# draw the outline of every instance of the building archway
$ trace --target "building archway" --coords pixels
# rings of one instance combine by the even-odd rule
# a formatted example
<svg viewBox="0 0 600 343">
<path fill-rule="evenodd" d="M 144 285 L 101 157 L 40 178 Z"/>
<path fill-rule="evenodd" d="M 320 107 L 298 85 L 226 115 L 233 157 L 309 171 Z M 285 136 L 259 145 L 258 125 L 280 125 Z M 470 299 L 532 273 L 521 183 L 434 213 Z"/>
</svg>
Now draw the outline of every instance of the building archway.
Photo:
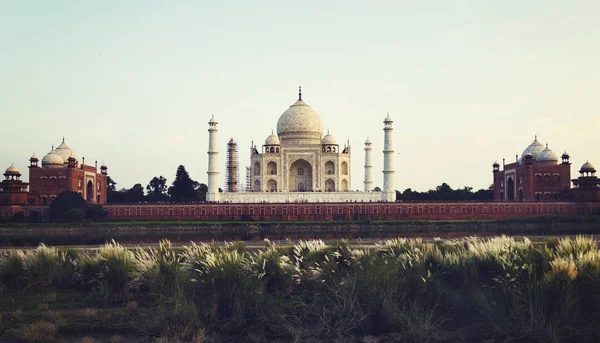
<svg viewBox="0 0 600 343">
<path fill-rule="evenodd" d="M 277 175 L 277 165 L 274 161 L 270 161 L 267 165 L 267 174 L 270 175 Z"/>
<path fill-rule="evenodd" d="M 348 181 L 345 179 L 344 178 L 341 182 L 341 190 L 344 191 L 348 191 Z"/>
<path fill-rule="evenodd" d="M 88 203 L 93 203 L 94 201 L 94 187 L 92 181 L 90 181 L 92 180 L 88 181 L 86 188 L 86 195 L 87 199 L 86 199 Z"/>
<path fill-rule="evenodd" d="M 277 187 L 277 183 L 276 180 L 272 179 L 268 181 L 267 185 L 267 189 L 271 192 L 276 192 L 278 191 Z"/>
<path fill-rule="evenodd" d="M 303 159 L 299 159 L 291 164 L 289 172 L 288 189 L 291 191 L 313 191 L 312 182 L 312 168 L 311 164 L 307 161 Z"/>
<path fill-rule="evenodd" d="M 523 190 L 521 189 L 519 189 L 519 200 L 522 201 L 524 200 Z"/>
<path fill-rule="evenodd" d="M 342 175 L 348 175 L 348 166 L 347 161 L 346 163 L 345 161 L 341 163 L 341 171 Z"/>
<path fill-rule="evenodd" d="M 259 180 L 255 180 L 253 190 L 255 192 L 260 192 L 261 190 L 260 182 Z"/>
<path fill-rule="evenodd" d="M 254 173 L 252 173 L 256 176 L 260 176 L 261 175 L 261 171 L 260 164 L 259 162 L 255 162 L 254 165 Z"/>
<path fill-rule="evenodd" d="M 327 179 L 325 183 L 325 190 L 329 192 L 334 192 L 335 190 L 335 184 L 334 180 L 330 179 Z"/>
<path fill-rule="evenodd" d="M 507 200 L 511 201 L 514 200 L 515 196 L 514 183 L 514 179 L 513 181 L 512 177 L 509 177 L 507 183 Z"/>
<path fill-rule="evenodd" d="M 325 174 L 328 175 L 334 175 L 335 173 L 335 166 L 333 162 L 331 161 L 327 161 L 325 164 Z"/>
</svg>

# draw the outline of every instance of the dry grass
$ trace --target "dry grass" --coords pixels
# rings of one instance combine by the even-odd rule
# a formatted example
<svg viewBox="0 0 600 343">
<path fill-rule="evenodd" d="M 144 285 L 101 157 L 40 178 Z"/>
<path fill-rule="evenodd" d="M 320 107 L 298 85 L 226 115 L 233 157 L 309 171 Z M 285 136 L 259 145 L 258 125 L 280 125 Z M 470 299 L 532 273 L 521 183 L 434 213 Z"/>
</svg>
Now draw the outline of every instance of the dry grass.
<svg viewBox="0 0 600 343">
<path fill-rule="evenodd" d="M 57 328 L 53 323 L 47 322 L 42 321 L 28 325 L 19 330 L 18 335 L 17 335 L 21 342 L 28 343 L 45 343 L 52 342 L 56 341 L 56 337 L 58 332 Z"/>
</svg>

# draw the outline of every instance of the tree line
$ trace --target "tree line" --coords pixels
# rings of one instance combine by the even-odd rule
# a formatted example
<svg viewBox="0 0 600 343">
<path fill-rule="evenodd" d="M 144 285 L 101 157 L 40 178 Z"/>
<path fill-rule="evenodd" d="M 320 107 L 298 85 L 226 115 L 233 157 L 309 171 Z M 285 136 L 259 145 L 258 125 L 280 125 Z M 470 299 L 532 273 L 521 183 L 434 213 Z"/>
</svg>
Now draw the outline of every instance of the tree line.
<svg viewBox="0 0 600 343">
<path fill-rule="evenodd" d="M 208 188 L 206 184 L 198 182 L 190 178 L 189 174 L 183 165 L 180 165 L 177 170 L 175 179 L 169 187 L 168 182 L 166 178 L 162 176 L 154 177 L 148 183 L 145 188 L 139 182 L 129 189 L 125 188 L 116 191 L 117 182 L 109 176 L 107 184 L 108 191 L 107 200 L 110 203 L 133 203 L 148 202 L 152 203 L 163 202 L 186 202 L 205 201 Z M 403 191 L 396 191 L 396 201 L 484 201 L 493 199 L 493 185 L 485 189 L 480 189 L 474 192 L 472 187 L 465 186 L 462 188 L 454 189 L 445 182 L 433 189 L 424 192 L 414 191 L 409 187 Z"/>
<path fill-rule="evenodd" d="M 493 200 L 493 185 L 491 185 L 486 189 L 480 189 L 474 192 L 472 187 L 465 186 L 465 187 L 457 189 L 452 189 L 447 183 L 443 183 L 434 189 L 423 192 L 414 191 L 410 188 L 405 189 L 404 192 L 396 191 L 396 200 L 399 201 L 480 201 Z"/>
<path fill-rule="evenodd" d="M 205 201 L 208 188 L 206 184 L 200 183 L 190 178 L 189 174 L 182 164 L 177 169 L 175 179 L 169 187 L 167 184 L 167 180 L 164 176 L 153 177 L 149 182 L 145 188 L 139 183 L 128 189 L 124 188 L 116 190 L 117 182 L 109 176 L 107 182 L 107 201 L 110 203 L 130 203 L 149 202 L 153 203 L 162 202 L 186 202 Z"/>
</svg>

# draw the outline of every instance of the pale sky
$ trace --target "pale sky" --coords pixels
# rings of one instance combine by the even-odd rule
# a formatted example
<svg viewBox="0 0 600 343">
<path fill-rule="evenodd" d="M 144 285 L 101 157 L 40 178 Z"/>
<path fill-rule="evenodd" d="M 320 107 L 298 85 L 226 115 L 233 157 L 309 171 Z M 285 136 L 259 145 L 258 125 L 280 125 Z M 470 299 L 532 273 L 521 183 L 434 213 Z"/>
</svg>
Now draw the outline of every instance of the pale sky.
<svg viewBox="0 0 600 343">
<path fill-rule="evenodd" d="M 183 163 L 193 179 L 206 183 L 208 137 L 207 123 L 212 113 L 219 122 L 221 170 L 225 170 L 225 144 L 231 136 L 240 143 L 240 168 L 249 165 L 249 146 L 253 139 L 259 146 L 275 127 L 279 117 L 297 98 L 297 86 L 302 84 L 304 100 L 321 115 L 325 126 L 341 145 L 349 138 L 352 148 L 352 189 L 363 189 L 364 141 L 369 135 L 373 143 L 375 186 L 382 186 L 383 119 L 388 111 L 394 120 L 396 189 L 428 190 L 446 181 L 453 189 L 467 185 L 479 189 L 491 185 L 493 160 L 512 162 L 537 136 L 560 156 L 566 148 L 572 157 L 572 178 L 587 159 L 600 168 L 600 67 L 600 1 L 256 1 L 0 1 L 0 103 L 1 169 L 13 163 L 27 176 L 28 159 L 34 151 L 40 159 L 65 136 L 67 144 L 89 163 L 105 161 L 118 188 L 148 183 L 153 176 L 163 175 L 172 183 L 177 166 Z"/>
</svg>

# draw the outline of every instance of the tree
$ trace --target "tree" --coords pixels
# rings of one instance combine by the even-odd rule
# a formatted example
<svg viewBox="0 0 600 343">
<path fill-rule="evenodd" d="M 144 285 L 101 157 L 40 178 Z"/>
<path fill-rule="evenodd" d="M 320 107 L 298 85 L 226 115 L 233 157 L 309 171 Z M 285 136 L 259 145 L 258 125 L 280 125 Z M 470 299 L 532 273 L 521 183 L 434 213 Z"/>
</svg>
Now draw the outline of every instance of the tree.
<svg viewBox="0 0 600 343">
<path fill-rule="evenodd" d="M 168 192 L 171 197 L 174 201 L 179 202 L 193 201 L 197 200 L 197 196 L 195 186 L 196 182 L 191 179 L 188 173 L 183 165 L 180 165 L 177 169 L 175 180 L 173 182 L 171 187 L 169 187 Z"/>
<path fill-rule="evenodd" d="M 116 191 L 116 187 L 117 183 L 109 176 L 107 178 L 107 202 L 110 203 L 116 203 L 123 202 L 124 200 L 124 195 L 122 191 Z"/>
<path fill-rule="evenodd" d="M 70 191 L 66 191 L 59 194 L 58 196 L 51 204 L 48 211 L 48 217 L 50 221 L 55 221 L 63 219 L 63 215 L 68 211 L 74 209 L 79 209 L 85 212 L 87 209 L 87 203 L 79 193 Z"/>
<path fill-rule="evenodd" d="M 142 185 L 138 183 L 134 185 L 131 189 L 125 191 L 124 197 L 124 201 L 132 203 L 141 202 L 144 200 L 144 189 Z"/>
<path fill-rule="evenodd" d="M 146 196 L 148 201 L 153 202 L 168 201 L 169 197 L 167 193 L 168 192 L 168 188 L 166 184 L 167 179 L 162 176 L 154 177 L 149 183 L 146 187 Z"/>
<path fill-rule="evenodd" d="M 116 187 L 117 183 L 109 176 L 107 176 L 107 190 L 110 191 L 116 191 Z"/>
</svg>

